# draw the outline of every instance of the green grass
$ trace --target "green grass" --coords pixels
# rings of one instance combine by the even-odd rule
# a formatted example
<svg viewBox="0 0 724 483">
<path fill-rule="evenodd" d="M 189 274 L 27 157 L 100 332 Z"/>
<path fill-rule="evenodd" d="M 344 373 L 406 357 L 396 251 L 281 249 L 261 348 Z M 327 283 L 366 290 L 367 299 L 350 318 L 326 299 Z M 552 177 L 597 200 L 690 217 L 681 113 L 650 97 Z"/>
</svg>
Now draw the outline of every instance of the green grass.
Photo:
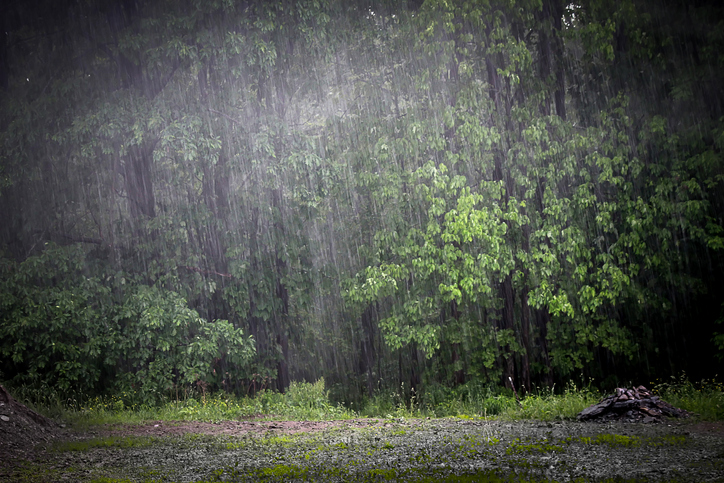
<svg viewBox="0 0 724 483">
<path fill-rule="evenodd" d="M 724 383 L 717 381 L 717 376 L 711 379 L 704 379 L 695 383 L 690 381 L 684 372 L 678 377 L 672 377 L 668 380 L 661 381 L 657 380 L 651 383 L 651 388 L 653 392 L 667 402 L 678 408 L 694 413 L 701 419 L 711 421 L 724 420 Z"/>
<path fill-rule="evenodd" d="M 506 409 L 503 414 L 510 419 L 534 419 L 546 421 L 569 419 L 573 419 L 585 408 L 600 401 L 601 395 L 598 391 L 587 388 L 579 388 L 571 381 L 564 389 L 563 394 L 556 394 L 553 389 L 538 389 L 521 400 L 521 406 L 514 405 Z"/>
<path fill-rule="evenodd" d="M 63 399 L 52 387 L 31 388 L 26 386 L 7 387 L 13 397 L 30 408 L 55 420 L 66 422 L 80 428 L 102 424 L 139 424 L 149 421 L 206 421 L 237 420 L 250 418 L 284 420 L 330 420 L 349 419 L 360 415 L 340 405 L 330 402 L 323 378 L 314 383 L 293 382 L 285 394 L 267 390 L 259 392 L 255 397 L 241 397 L 221 392 L 209 395 L 191 394 L 176 400 L 167 400 L 155 406 L 131 403 L 135 398 L 133 394 L 122 393 L 103 397 L 84 398 L 80 396 Z"/>
<path fill-rule="evenodd" d="M 119 448 L 123 449 L 130 448 L 149 447 L 154 445 L 161 441 L 157 438 L 147 437 L 136 437 L 129 436 L 125 437 L 109 437 L 95 438 L 83 440 L 64 441 L 53 446 L 52 450 L 59 452 L 72 451 L 78 451 L 76 452 L 87 451 L 93 448 Z"/>
<path fill-rule="evenodd" d="M 580 388 L 571 382 L 558 392 L 553 388 L 536 388 L 523 397 L 518 404 L 512 392 L 488 387 L 464 386 L 453 389 L 438 387 L 429 388 L 426 394 L 406 393 L 404 389 L 379 394 L 365 401 L 360 410 L 356 411 L 330 401 L 323 379 L 313 383 L 292 383 L 285 395 L 271 391 L 261 391 L 254 397 L 239 397 L 221 392 L 214 394 L 193 394 L 178 400 L 169 400 L 156 406 L 132 405 L 133 395 L 124 394 L 93 398 L 79 404 L 80 397 L 62 400 L 52 388 L 41 388 L 35 391 L 23 387 L 10 389 L 16 398 L 36 410 L 57 420 L 63 420 L 80 427 L 102 424 L 138 424 L 149 421 L 214 421 L 247 419 L 334 420 L 364 417 L 392 419 L 454 417 L 465 419 L 501 418 L 506 419 L 532 419 L 546 421 L 573 419 L 585 408 L 599 401 L 604 394 L 590 387 Z M 649 386 L 655 394 L 676 407 L 686 410 L 705 420 L 724 420 L 724 385 L 714 379 L 693 383 L 683 376 L 666 381 L 656 381 Z"/>
<path fill-rule="evenodd" d="M 455 417 L 463 419 L 481 419 L 493 417 L 508 419 L 533 419 L 547 421 L 566 419 L 574 419 L 579 412 L 600 400 L 602 394 L 590 388 L 579 388 L 572 382 L 567 384 L 562 393 L 556 393 L 554 388 L 536 389 L 521 399 L 519 405 L 511 391 L 498 391 L 494 389 L 473 387 L 460 390 L 446 390 L 438 388 L 436 393 L 419 397 L 414 395 L 407 402 L 396 392 L 379 395 L 369 400 L 360 413 L 364 417 L 400 418 L 443 417 Z"/>
<path fill-rule="evenodd" d="M 292 383 L 285 394 L 269 391 L 260 392 L 254 397 L 239 397 L 222 392 L 202 397 L 191 397 L 174 401 L 168 401 L 158 406 L 141 405 L 129 408 L 124 402 L 123 394 L 102 398 L 93 398 L 79 408 L 70 408 L 63 414 L 63 418 L 79 426 L 126 423 L 135 424 L 153 420 L 174 421 L 207 421 L 238 420 L 247 418 L 301 420 L 316 420 L 349 419 L 358 415 L 340 405 L 331 404 L 324 386 L 324 379 L 312 383 Z"/>
</svg>

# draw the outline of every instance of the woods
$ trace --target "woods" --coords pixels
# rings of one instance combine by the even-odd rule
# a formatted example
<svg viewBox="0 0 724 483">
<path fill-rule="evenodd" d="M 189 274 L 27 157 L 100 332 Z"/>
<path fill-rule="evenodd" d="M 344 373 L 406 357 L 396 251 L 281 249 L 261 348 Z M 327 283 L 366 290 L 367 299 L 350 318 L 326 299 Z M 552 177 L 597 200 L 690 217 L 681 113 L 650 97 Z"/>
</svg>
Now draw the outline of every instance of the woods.
<svg viewBox="0 0 724 483">
<path fill-rule="evenodd" d="M 426 395 L 514 383 L 519 391 L 589 377 L 608 387 L 686 372 L 694 377 L 713 377 L 724 353 L 723 303 L 724 193 L 724 11 L 713 2 L 589 1 L 334 1 L 136 0 L 87 2 L 34 0 L 4 6 L 0 65 L 0 378 L 16 384 L 46 385 L 81 394 L 134 392 L 149 404 L 188 386 L 246 394 L 262 380 L 283 392 L 292 381 L 325 379 L 337 401 L 358 401 L 394 387 Z"/>
</svg>

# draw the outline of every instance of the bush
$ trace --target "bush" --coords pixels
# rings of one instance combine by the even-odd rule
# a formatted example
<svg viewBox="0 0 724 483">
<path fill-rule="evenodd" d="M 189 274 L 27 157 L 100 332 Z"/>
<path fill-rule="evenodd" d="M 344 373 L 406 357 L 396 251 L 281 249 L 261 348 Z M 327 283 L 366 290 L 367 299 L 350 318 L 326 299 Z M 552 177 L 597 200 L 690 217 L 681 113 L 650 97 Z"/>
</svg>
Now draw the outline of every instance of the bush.
<svg viewBox="0 0 724 483">
<path fill-rule="evenodd" d="M 102 394 L 110 390 L 117 394 L 125 393 L 133 396 L 133 400 L 123 399 L 126 404 L 156 404 L 163 400 L 163 394 L 175 387 L 203 383 L 205 387 L 220 379 L 214 373 L 216 361 L 224 360 L 228 378 L 240 379 L 247 375 L 246 366 L 255 353 L 254 341 L 225 320 L 206 321 L 177 293 L 163 287 L 135 282 L 122 272 L 107 273 L 87 261 L 85 251 L 78 245 L 62 247 L 48 243 L 42 252 L 19 263 L 0 257 L 0 369 L 16 387 L 52 388 L 67 398 L 82 394 L 87 395 Z"/>
</svg>

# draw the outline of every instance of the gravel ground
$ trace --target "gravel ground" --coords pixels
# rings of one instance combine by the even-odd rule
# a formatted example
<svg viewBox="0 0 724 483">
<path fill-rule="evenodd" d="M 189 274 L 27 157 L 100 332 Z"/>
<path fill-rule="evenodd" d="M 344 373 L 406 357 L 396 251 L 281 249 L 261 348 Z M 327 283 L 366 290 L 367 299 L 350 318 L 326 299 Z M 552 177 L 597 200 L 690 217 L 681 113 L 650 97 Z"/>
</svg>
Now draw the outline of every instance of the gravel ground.
<svg viewBox="0 0 724 483">
<path fill-rule="evenodd" d="M 252 422 L 228 421 L 216 423 L 152 423 L 140 426 L 110 426 L 83 433 L 65 432 L 54 448 L 16 470 L 6 481 L 90 481 L 100 477 L 124 479 L 128 481 L 499 481 L 680 481 L 688 482 L 724 481 L 724 425 L 717 423 L 672 422 L 661 424 L 596 423 L 441 419 L 437 420 L 372 420 L 332 422 Z"/>
</svg>

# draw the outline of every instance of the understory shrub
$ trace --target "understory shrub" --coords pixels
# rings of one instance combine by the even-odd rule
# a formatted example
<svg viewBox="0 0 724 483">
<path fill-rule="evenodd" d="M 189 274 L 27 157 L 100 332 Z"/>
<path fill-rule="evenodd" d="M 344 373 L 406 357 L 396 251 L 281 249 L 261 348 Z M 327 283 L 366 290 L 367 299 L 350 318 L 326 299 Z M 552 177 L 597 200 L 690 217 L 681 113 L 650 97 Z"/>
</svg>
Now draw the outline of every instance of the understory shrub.
<svg viewBox="0 0 724 483">
<path fill-rule="evenodd" d="M 248 375 L 248 365 L 255 353 L 254 340 L 226 320 L 206 320 L 188 306 L 186 299 L 160 282 L 151 286 L 135 280 L 123 272 L 113 272 L 88 262 L 86 252 L 80 245 L 60 246 L 48 242 L 43 251 L 19 263 L 0 256 L 0 371 L 8 376 L 12 387 L 50 388 L 64 399 L 107 393 L 125 394 L 124 404 L 156 404 L 174 388 L 198 385 L 205 388 L 226 379 L 242 379 Z M 223 374 L 217 369 L 223 361 Z"/>
</svg>

